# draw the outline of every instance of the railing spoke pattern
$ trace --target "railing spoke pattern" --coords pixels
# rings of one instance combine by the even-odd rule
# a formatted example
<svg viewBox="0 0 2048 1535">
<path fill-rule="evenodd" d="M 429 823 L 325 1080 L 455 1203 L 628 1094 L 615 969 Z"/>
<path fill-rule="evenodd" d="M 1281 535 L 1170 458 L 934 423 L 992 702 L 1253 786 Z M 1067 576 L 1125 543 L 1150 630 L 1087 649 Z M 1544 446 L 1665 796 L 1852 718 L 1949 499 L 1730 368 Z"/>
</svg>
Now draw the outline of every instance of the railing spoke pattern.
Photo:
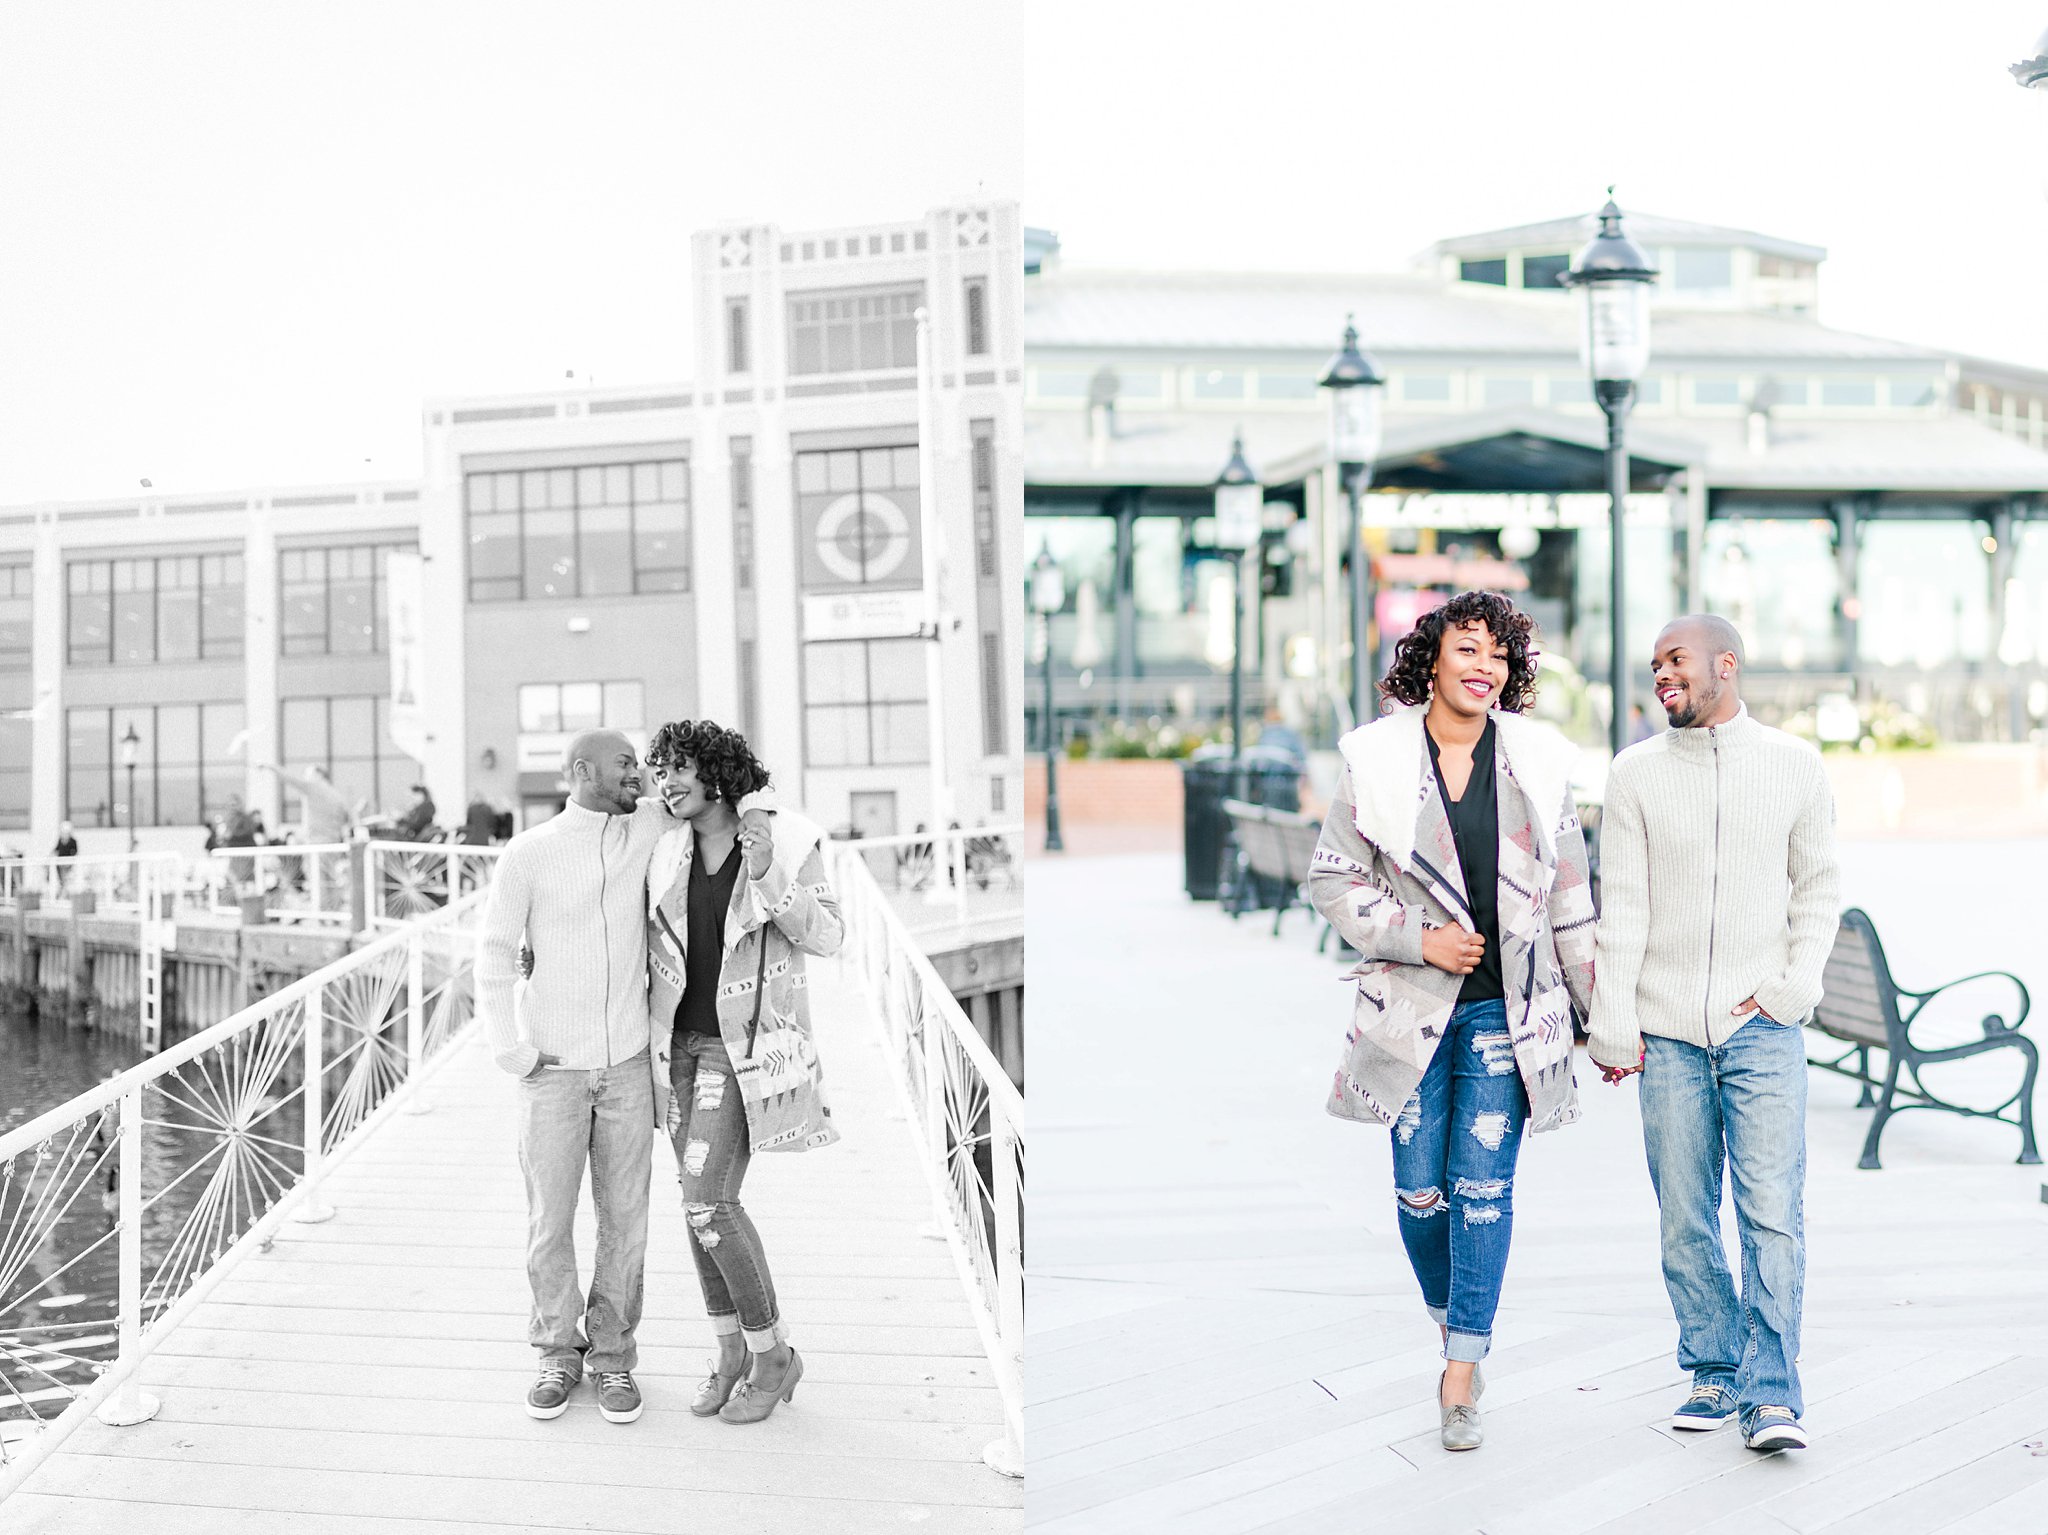
<svg viewBox="0 0 2048 1535">
<path fill-rule="evenodd" d="M 1022 1475 L 1023 1167 L 1023 1100 L 879 887 L 860 844 L 832 844 L 832 878 L 849 928 L 844 952 L 880 1010 L 886 1045 L 916 1134 L 943 1228 L 959 1268 L 1003 1401 L 1007 1438 L 983 1451 L 985 1460 L 1012 1475 Z"/>
<path fill-rule="evenodd" d="M 472 897 L 392 933 L 0 1138 L 0 1463 L 0 1498 L 118 1383 L 232 1261 L 267 1235 L 289 1206 L 307 1201 L 309 1059 L 318 1061 L 320 1167 L 352 1147 L 461 1034 L 473 1017 L 471 964 L 480 899 Z M 135 1220 L 124 1223 L 121 1178 L 136 1177 Z M 122 1143 L 123 1106 L 138 1116 L 132 1150 Z M 112 1280 L 138 1298 L 134 1315 L 123 1315 Z"/>
</svg>

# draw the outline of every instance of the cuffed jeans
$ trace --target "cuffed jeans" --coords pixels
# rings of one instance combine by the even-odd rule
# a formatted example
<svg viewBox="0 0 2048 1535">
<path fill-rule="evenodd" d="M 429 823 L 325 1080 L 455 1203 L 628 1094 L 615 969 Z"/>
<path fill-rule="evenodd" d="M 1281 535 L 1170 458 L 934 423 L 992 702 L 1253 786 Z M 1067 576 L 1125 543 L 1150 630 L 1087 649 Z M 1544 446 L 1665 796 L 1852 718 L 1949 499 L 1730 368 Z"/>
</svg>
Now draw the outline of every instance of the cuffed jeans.
<svg viewBox="0 0 2048 1535">
<path fill-rule="evenodd" d="M 1393 1152 L 1399 1231 L 1431 1317 L 1447 1327 L 1446 1359 L 1475 1362 L 1487 1357 L 1512 1231 L 1512 1185 L 1528 1103 L 1509 1040 L 1504 1001 L 1490 999 L 1455 1007 L 1417 1090 L 1393 1124 Z"/>
<path fill-rule="evenodd" d="M 557 1364 L 579 1379 L 586 1363 L 593 1373 L 637 1368 L 636 1327 L 641 1315 L 655 1106 L 645 1049 L 629 1060 L 596 1070 L 547 1069 L 519 1080 L 518 1142 L 528 1201 L 529 1230 L 527 1268 L 534 1301 L 528 1336 L 546 1364 Z M 587 1162 L 596 1217 L 596 1251 L 587 1302 L 579 1286 L 573 1224 Z"/>
<path fill-rule="evenodd" d="M 1767 1019 L 1759 1012 L 1720 1046 L 1705 1048 L 1658 1036 L 1647 1036 L 1640 1100 L 1649 1169 L 1660 1208 L 1663 1272 L 1680 1331 L 1677 1361 L 1701 1383 L 1733 1391 L 1746 1430 L 1759 1407 L 1777 1405 L 1804 1413 L 1797 1368 L 1804 1278 L 1803 1205 L 1807 1071 L 1802 1028 Z M 1720 1224 L 1724 1165 L 1733 1190 L 1742 1268 L 1740 1300 L 1730 1274 Z"/>
<path fill-rule="evenodd" d="M 718 1037 L 678 1030 L 671 1055 L 672 1094 L 668 1128 L 677 1159 L 686 1218 L 693 1237 L 691 1247 L 707 1311 L 715 1333 L 722 1337 L 741 1332 L 750 1351 L 765 1354 L 786 1338 L 760 1235 L 739 1200 L 739 1190 L 751 1157 L 750 1135 L 741 1094 L 723 1041 Z"/>
</svg>

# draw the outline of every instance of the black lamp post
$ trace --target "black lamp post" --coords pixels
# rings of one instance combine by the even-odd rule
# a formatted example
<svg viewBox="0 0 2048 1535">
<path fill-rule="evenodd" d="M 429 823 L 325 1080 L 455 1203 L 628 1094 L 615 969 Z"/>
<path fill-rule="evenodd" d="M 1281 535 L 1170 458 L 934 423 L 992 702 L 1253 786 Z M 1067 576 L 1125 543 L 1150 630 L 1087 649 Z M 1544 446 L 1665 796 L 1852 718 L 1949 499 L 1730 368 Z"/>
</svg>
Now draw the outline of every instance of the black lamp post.
<svg viewBox="0 0 2048 1535">
<path fill-rule="evenodd" d="M 1560 281 L 1579 290 L 1582 311 L 1581 350 L 1591 375 L 1595 396 L 1608 421 L 1606 466 L 1610 505 L 1611 567 L 1610 748 L 1617 755 L 1627 743 L 1629 699 L 1625 601 L 1624 521 L 1630 473 L 1624 434 L 1637 383 L 1648 361 L 1650 335 L 1649 289 L 1658 274 L 1642 251 L 1621 231 L 1622 213 L 1611 197 L 1600 213 L 1600 231 L 1579 253 Z"/>
<path fill-rule="evenodd" d="M 1232 795 L 1244 799 L 1242 739 L 1242 637 L 1244 618 L 1244 568 L 1246 551 L 1259 543 L 1262 522 L 1263 494 L 1259 481 L 1244 457 L 1241 434 L 1233 440 L 1231 457 L 1215 482 L 1215 543 L 1233 552 L 1233 621 L 1231 645 L 1230 713 L 1232 748 Z"/>
<path fill-rule="evenodd" d="M 2022 87 L 2048 91 L 2048 32 L 2044 32 L 2036 43 L 2034 56 L 2008 66 L 2016 81 Z"/>
<path fill-rule="evenodd" d="M 1042 730 L 1046 762 L 1046 817 L 1045 852 L 1063 851 L 1058 806 L 1057 771 L 1058 744 L 1053 695 L 1053 661 L 1052 624 L 1054 616 L 1062 610 L 1065 600 L 1064 576 L 1057 561 L 1050 554 L 1049 545 L 1043 545 L 1031 568 L 1030 603 L 1045 627 L 1045 648 L 1043 677 Z"/>
<path fill-rule="evenodd" d="M 1376 713 L 1372 706 L 1373 666 L 1369 642 L 1371 603 L 1369 564 L 1362 525 L 1362 494 L 1368 485 L 1381 440 L 1381 392 L 1386 380 L 1371 357 L 1358 347 L 1358 331 L 1348 314 L 1342 344 L 1319 383 L 1328 393 L 1330 405 L 1330 452 L 1338 466 L 1348 502 L 1353 654 L 1352 697 L 1355 727 L 1370 723 Z"/>
<path fill-rule="evenodd" d="M 137 848 L 136 809 L 136 773 L 140 739 L 131 720 L 119 742 L 122 760 L 127 772 L 127 802 L 129 833 L 128 850 L 132 855 Z"/>
</svg>

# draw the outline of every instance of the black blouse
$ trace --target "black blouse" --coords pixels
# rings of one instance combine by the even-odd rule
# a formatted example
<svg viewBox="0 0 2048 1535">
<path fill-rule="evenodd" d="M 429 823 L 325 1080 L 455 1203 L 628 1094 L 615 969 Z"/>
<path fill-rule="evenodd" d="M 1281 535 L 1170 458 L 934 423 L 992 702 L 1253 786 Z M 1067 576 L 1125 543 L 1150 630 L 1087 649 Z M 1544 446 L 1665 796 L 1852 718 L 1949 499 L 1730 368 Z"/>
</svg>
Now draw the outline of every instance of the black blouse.
<svg viewBox="0 0 2048 1535">
<path fill-rule="evenodd" d="M 1464 979 L 1458 997 L 1459 1004 L 1504 998 L 1497 914 L 1498 897 L 1499 835 L 1494 722 L 1490 715 L 1474 749 L 1471 772 L 1461 798 L 1452 801 L 1443 778 L 1438 745 L 1425 729 L 1438 788 L 1448 816 L 1463 876 L 1475 932 L 1485 940 L 1483 958 Z"/>
</svg>

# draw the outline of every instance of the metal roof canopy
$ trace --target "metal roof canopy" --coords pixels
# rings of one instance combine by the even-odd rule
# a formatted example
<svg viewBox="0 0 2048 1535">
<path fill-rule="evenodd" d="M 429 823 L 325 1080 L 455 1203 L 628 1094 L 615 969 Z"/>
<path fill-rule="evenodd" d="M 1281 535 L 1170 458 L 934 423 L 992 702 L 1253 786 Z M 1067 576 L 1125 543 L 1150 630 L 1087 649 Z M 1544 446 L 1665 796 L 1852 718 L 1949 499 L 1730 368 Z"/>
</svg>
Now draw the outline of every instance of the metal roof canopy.
<svg viewBox="0 0 2048 1535">
<path fill-rule="evenodd" d="M 1541 410 L 1511 409 L 1481 412 L 1452 419 L 1390 425 L 1371 478 L 1374 488 L 1425 491 L 1545 493 L 1597 492 L 1605 489 L 1605 424 L 1602 418 L 1581 419 Z M 1701 446 L 1665 435 L 1631 431 L 1628 438 L 1631 490 L 1660 490 L 1673 475 L 1704 460 Z M 1319 453 L 1303 462 L 1274 465 L 1268 480 L 1277 484 L 1313 471 L 1322 461 Z"/>
</svg>

